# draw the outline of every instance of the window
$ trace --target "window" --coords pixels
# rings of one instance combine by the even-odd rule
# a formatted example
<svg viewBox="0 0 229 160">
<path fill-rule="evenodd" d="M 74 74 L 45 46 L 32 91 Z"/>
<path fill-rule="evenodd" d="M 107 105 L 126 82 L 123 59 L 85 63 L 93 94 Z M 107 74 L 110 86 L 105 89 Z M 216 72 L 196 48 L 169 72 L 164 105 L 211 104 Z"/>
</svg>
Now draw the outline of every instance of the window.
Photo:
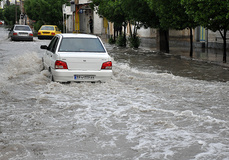
<svg viewBox="0 0 229 160">
<path fill-rule="evenodd" d="M 54 30 L 54 27 L 52 26 L 42 26 L 40 30 Z"/>
<path fill-rule="evenodd" d="M 98 38 L 63 38 L 61 43 L 60 45 L 59 52 L 105 52 L 105 50 L 103 46 Z"/>
<path fill-rule="evenodd" d="M 56 50 L 59 39 L 58 37 L 54 37 L 51 41 L 48 47 L 48 50 L 54 53 Z"/>
<path fill-rule="evenodd" d="M 58 27 L 55 27 L 56 32 L 57 31 L 60 31 Z"/>
<path fill-rule="evenodd" d="M 28 26 L 15 26 L 15 30 L 29 31 L 31 31 L 30 27 Z"/>
</svg>

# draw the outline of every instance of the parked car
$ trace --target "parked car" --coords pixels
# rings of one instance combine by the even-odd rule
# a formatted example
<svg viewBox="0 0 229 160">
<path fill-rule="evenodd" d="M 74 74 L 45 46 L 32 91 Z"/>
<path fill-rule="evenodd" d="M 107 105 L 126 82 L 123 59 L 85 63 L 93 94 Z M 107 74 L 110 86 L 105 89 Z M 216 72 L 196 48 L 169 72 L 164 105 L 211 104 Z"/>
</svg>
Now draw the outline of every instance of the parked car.
<svg viewBox="0 0 229 160">
<path fill-rule="evenodd" d="M 2 20 L 0 20 L 0 25 L 4 25 L 4 21 Z"/>
<path fill-rule="evenodd" d="M 33 32 L 31 28 L 29 27 L 31 26 L 25 25 L 15 25 L 8 31 L 10 31 L 8 37 L 12 39 L 10 40 L 26 40 L 33 41 Z"/>
<path fill-rule="evenodd" d="M 55 25 L 42 25 L 38 32 L 38 39 L 52 39 L 56 34 L 60 34 L 61 32 L 57 26 Z"/>
<path fill-rule="evenodd" d="M 112 73 L 112 63 L 111 58 L 108 54 L 100 38 L 94 35 L 82 34 L 77 34 L 71 33 L 73 34 L 59 34 L 55 36 L 51 41 L 49 45 L 41 45 L 41 49 L 45 49 L 46 50 L 42 58 L 43 65 L 45 69 L 49 70 L 51 74 L 50 75 L 52 81 L 63 82 L 69 82 L 73 81 L 77 82 L 81 81 L 98 82 L 105 82 L 111 79 Z"/>
</svg>

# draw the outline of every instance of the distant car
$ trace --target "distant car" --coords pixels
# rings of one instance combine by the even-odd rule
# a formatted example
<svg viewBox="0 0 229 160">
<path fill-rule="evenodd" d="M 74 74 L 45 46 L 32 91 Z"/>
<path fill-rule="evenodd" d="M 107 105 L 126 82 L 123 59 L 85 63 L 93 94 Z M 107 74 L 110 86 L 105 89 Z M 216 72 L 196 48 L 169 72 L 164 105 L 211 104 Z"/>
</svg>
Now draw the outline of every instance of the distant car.
<svg viewBox="0 0 229 160">
<path fill-rule="evenodd" d="M 30 27 L 31 26 L 25 25 L 15 25 L 8 31 L 10 31 L 8 37 L 12 39 L 10 40 L 22 40 L 22 41 L 26 40 L 33 41 L 33 32 Z"/>
<path fill-rule="evenodd" d="M 46 49 L 42 59 L 43 64 L 45 69 L 49 70 L 51 74 L 50 75 L 52 81 L 63 82 L 69 82 L 73 81 L 78 82 L 82 81 L 97 82 L 105 82 L 111 79 L 112 75 L 112 63 L 111 58 L 108 54 L 100 38 L 96 36 L 92 35 L 84 34 L 57 34 L 51 41 L 49 45 L 41 45 L 41 49 Z"/>
<path fill-rule="evenodd" d="M 38 39 L 52 39 L 56 34 L 60 34 L 61 32 L 59 29 L 56 25 L 45 25 L 41 26 L 41 27 L 38 32 Z"/>
</svg>

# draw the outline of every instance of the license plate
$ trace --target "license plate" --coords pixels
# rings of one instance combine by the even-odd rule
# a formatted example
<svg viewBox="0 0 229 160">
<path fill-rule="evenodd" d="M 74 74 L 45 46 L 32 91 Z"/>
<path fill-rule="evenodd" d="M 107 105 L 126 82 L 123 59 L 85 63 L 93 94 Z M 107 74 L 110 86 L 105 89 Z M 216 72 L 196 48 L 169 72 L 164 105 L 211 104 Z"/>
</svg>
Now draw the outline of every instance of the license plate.
<svg viewBox="0 0 229 160">
<path fill-rule="evenodd" d="M 74 79 L 77 80 L 93 80 L 95 76 L 91 75 L 74 75 Z"/>
</svg>

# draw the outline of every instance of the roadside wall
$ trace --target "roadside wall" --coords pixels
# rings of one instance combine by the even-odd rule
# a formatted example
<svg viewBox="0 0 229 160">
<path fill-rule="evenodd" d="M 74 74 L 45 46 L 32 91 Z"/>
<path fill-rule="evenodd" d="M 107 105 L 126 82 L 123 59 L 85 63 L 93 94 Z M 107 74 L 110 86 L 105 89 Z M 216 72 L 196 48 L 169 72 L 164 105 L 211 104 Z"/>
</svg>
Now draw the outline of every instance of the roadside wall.
<svg viewBox="0 0 229 160">
<path fill-rule="evenodd" d="M 97 15 L 95 11 L 93 15 L 95 16 L 93 16 L 94 24 L 94 34 L 99 35 L 103 34 L 102 33 L 103 27 L 103 18 L 101 18 L 98 14 Z"/>
</svg>

